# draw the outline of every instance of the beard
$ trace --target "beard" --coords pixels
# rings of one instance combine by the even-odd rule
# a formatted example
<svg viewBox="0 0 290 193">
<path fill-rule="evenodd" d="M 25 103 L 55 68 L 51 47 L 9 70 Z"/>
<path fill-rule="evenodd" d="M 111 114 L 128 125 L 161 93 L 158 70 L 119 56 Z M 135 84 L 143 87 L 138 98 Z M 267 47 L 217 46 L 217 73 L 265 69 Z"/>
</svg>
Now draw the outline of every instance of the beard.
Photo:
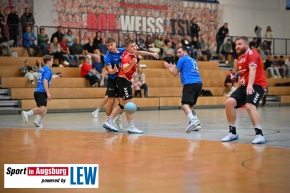
<svg viewBox="0 0 290 193">
<path fill-rule="evenodd" d="M 236 50 L 238 56 L 239 56 L 243 55 L 246 51 L 247 50 L 246 47 L 241 48 L 240 50 Z"/>
</svg>

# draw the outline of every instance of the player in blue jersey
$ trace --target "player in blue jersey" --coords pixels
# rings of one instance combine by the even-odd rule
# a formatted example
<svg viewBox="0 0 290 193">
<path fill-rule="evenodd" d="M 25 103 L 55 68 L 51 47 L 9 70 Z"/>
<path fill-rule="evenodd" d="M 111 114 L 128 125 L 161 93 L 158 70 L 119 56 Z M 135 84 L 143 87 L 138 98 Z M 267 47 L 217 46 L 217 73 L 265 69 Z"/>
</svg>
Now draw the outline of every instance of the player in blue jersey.
<svg viewBox="0 0 290 193">
<path fill-rule="evenodd" d="M 171 63 L 164 62 L 165 67 L 171 72 L 171 74 L 175 76 L 180 75 L 181 82 L 183 87 L 182 94 L 182 99 L 181 101 L 183 110 L 190 120 L 189 125 L 186 129 L 187 134 L 188 133 L 192 131 L 197 131 L 202 128 L 201 127 L 200 122 L 197 117 L 194 110 L 192 108 L 196 103 L 202 89 L 202 81 L 199 73 L 198 66 L 195 60 L 189 56 L 188 55 L 188 51 L 186 47 L 182 46 L 177 49 L 177 57 L 179 57 L 179 59 L 177 63 L 177 65 L 175 65 Z"/>
<path fill-rule="evenodd" d="M 106 65 L 108 73 L 108 79 L 106 95 L 108 95 L 108 101 L 106 107 L 106 117 L 107 115 L 106 121 L 110 121 L 110 116 L 115 102 L 115 98 L 118 98 L 118 90 L 116 84 L 116 80 L 119 70 L 121 67 L 121 57 L 124 52 L 126 49 L 125 47 L 121 48 L 117 48 L 116 46 L 116 42 L 113 38 L 108 38 L 106 42 L 107 47 L 108 51 L 104 57 L 104 61 Z M 149 55 L 153 57 L 157 58 L 159 57 L 157 53 L 153 53 L 144 51 L 137 51 L 136 53 L 139 55 Z M 116 124 L 119 129 L 122 129 L 121 122 L 120 124 L 120 119 L 117 117 L 115 121 Z M 106 128 L 106 125 L 102 127 Z"/>
<path fill-rule="evenodd" d="M 28 123 L 28 118 L 34 114 L 36 114 L 35 118 L 34 123 L 36 127 L 43 127 L 40 123 L 41 118 L 46 114 L 47 110 L 47 100 L 51 100 L 51 96 L 49 91 L 50 83 L 52 76 L 52 72 L 50 68 L 52 67 L 53 61 L 53 57 L 49 55 L 46 55 L 42 57 L 45 64 L 39 72 L 37 87 L 35 90 L 34 95 L 35 100 L 38 107 L 33 109 L 29 111 L 22 111 L 22 115 L 25 122 Z M 53 76 L 57 76 L 59 75 L 55 75 Z"/>
</svg>

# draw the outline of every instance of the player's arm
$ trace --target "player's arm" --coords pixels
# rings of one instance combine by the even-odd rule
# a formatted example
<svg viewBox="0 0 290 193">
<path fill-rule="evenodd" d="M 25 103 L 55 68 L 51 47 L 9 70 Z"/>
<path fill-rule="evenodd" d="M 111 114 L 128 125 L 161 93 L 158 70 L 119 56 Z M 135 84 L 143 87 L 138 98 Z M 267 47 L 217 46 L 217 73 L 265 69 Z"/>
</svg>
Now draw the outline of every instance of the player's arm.
<svg viewBox="0 0 290 193">
<path fill-rule="evenodd" d="M 111 65 L 111 64 L 107 66 L 108 73 L 111 74 L 116 74 L 114 73 L 118 72 L 118 70 L 115 64 L 113 69 Z"/>
<path fill-rule="evenodd" d="M 164 62 L 165 67 L 169 70 L 172 75 L 175 76 L 179 75 L 179 70 L 175 67 L 177 66 L 171 63 Z"/>
<path fill-rule="evenodd" d="M 101 74 L 102 78 L 101 81 L 100 86 L 104 86 L 104 81 L 106 74 L 106 69 L 105 66 L 102 70 L 102 76 Z"/>
<path fill-rule="evenodd" d="M 249 66 L 249 74 L 247 88 L 247 94 L 249 95 L 254 93 L 253 85 L 255 80 L 256 74 L 256 72 L 257 66 L 253 64 Z"/>
<path fill-rule="evenodd" d="M 48 80 L 46 79 L 44 79 L 43 83 L 45 91 L 46 91 L 47 95 L 47 99 L 50 100 L 51 100 L 51 96 L 49 92 L 48 84 Z"/>
<path fill-rule="evenodd" d="M 133 58 L 133 59 L 124 63 L 122 67 L 123 67 L 123 70 L 126 74 L 129 70 L 130 72 L 130 70 L 133 66 L 137 64 L 137 58 Z"/>
<path fill-rule="evenodd" d="M 159 55 L 156 53 L 149 52 L 145 51 L 139 51 L 139 50 L 135 53 L 138 55 L 149 55 L 157 59 L 159 58 Z"/>
</svg>

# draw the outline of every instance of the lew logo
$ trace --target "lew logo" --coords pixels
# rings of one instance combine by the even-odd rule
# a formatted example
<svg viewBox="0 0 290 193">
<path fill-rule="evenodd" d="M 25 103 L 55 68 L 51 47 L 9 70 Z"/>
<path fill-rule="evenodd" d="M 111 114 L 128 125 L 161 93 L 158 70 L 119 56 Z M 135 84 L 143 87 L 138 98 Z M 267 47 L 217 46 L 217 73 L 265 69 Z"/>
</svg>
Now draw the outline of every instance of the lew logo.
<svg viewBox="0 0 290 193">
<path fill-rule="evenodd" d="M 253 101 L 255 103 L 257 103 L 257 101 L 260 95 L 258 94 L 260 93 L 256 93 L 256 94 Z"/>
<path fill-rule="evenodd" d="M 124 93 L 126 98 L 130 97 L 129 96 L 128 89 L 126 88 L 124 88 Z"/>
</svg>

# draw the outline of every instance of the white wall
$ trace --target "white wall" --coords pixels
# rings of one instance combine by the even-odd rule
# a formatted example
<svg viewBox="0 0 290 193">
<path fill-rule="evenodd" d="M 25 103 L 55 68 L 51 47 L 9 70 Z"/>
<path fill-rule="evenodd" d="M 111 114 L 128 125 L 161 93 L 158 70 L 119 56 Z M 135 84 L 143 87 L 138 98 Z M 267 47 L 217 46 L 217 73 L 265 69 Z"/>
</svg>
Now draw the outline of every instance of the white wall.
<svg viewBox="0 0 290 193">
<path fill-rule="evenodd" d="M 286 10 L 286 0 L 220 0 L 220 4 L 224 10 L 224 21 L 229 23 L 230 35 L 237 36 L 243 35 L 252 37 L 255 36 L 254 31 L 255 24 L 262 27 L 262 36 L 265 32 L 265 30 L 268 25 L 272 28 L 274 38 L 290 38 L 290 10 Z"/>
</svg>

